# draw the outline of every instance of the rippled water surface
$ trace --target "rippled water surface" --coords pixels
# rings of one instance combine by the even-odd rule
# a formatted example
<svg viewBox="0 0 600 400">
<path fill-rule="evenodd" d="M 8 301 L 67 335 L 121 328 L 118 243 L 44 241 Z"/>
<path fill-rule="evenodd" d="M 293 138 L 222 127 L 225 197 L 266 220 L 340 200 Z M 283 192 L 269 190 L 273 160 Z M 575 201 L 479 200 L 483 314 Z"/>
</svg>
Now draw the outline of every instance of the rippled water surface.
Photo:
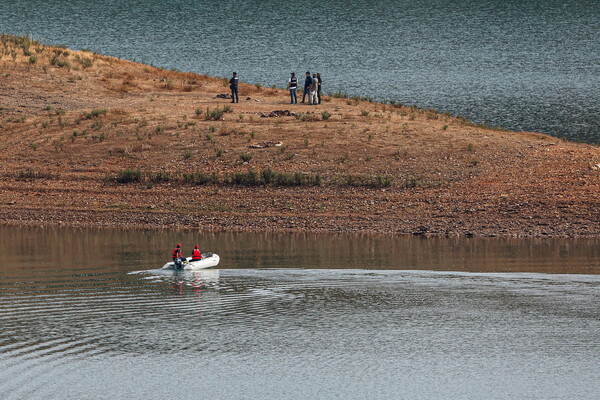
<svg viewBox="0 0 600 400">
<path fill-rule="evenodd" d="M 0 32 L 30 35 L 45 42 L 64 44 L 73 48 L 89 48 L 99 52 L 170 68 L 228 77 L 235 69 L 246 82 L 283 86 L 290 72 L 318 71 L 323 74 L 325 92 L 337 91 L 435 108 L 488 124 L 516 130 L 533 130 L 590 142 L 600 142 L 600 2 L 593 0 L 388 0 L 355 2 L 343 0 L 280 2 L 276 1 L 140 0 L 31 0 L 0 2 Z"/>
<path fill-rule="evenodd" d="M 596 367 L 600 351 L 600 266 L 598 241 L 432 240 L 363 236 L 215 234 L 179 233 L 168 231 L 126 231 L 16 228 L 0 227 L 0 397 L 4 399 L 227 398 L 454 399 L 592 399 L 600 392 L 600 373 Z M 176 240 L 188 247 L 195 243 L 222 256 L 221 269 L 176 274 L 159 270 Z M 548 274 L 553 270 L 573 274 Z"/>
</svg>

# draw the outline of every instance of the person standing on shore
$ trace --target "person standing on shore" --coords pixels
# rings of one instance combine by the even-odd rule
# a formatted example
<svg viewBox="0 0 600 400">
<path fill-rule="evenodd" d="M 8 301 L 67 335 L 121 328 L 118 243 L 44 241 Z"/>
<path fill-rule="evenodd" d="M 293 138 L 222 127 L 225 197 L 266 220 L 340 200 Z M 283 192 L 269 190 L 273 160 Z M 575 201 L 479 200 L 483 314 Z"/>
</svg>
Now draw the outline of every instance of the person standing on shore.
<svg viewBox="0 0 600 400">
<path fill-rule="evenodd" d="M 305 81 L 303 93 L 302 103 L 305 103 L 305 98 L 308 94 L 309 96 L 309 101 L 310 99 L 310 91 L 312 84 L 312 78 L 309 71 L 307 71 Z"/>
<path fill-rule="evenodd" d="M 318 82 L 317 75 L 315 72 L 312 77 L 312 81 L 310 95 L 310 104 L 313 105 L 317 105 L 318 103 Z"/>
<path fill-rule="evenodd" d="M 239 79 L 236 72 L 233 72 L 232 78 L 230 79 L 229 84 L 230 82 L 231 95 L 232 99 L 231 103 L 238 103 L 239 101 L 238 87 Z"/>
<path fill-rule="evenodd" d="M 321 104 L 321 95 L 322 83 L 322 79 L 320 73 L 317 73 L 318 89 L 317 93 L 318 97 L 318 104 Z"/>
<path fill-rule="evenodd" d="M 297 104 L 297 92 L 298 80 L 293 71 L 288 81 L 288 88 L 290 92 L 291 102 L 290 104 Z"/>
</svg>

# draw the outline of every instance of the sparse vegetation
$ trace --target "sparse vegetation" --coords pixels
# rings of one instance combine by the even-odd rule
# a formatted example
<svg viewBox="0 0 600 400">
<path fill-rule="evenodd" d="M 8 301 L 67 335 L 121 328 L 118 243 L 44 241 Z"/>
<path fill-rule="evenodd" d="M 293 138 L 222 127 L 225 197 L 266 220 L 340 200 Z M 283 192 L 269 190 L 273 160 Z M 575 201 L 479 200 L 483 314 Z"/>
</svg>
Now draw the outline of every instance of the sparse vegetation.
<svg viewBox="0 0 600 400">
<path fill-rule="evenodd" d="M 348 186 L 359 187 L 380 188 L 384 188 L 392 186 L 393 181 L 393 177 L 387 176 L 377 175 L 373 177 L 372 176 L 352 175 L 347 175 L 344 180 L 344 184 Z"/>
<path fill-rule="evenodd" d="M 240 158 L 242 161 L 247 163 L 248 162 L 252 159 L 252 155 L 246 152 L 242 153 L 240 153 Z"/>
<path fill-rule="evenodd" d="M 223 116 L 225 112 L 223 109 L 218 108 L 218 107 L 212 110 L 211 109 L 207 107 L 205 114 L 204 119 L 207 120 L 219 121 L 223 119 Z"/>
<path fill-rule="evenodd" d="M 93 64 L 93 60 L 89 58 L 76 56 L 78 57 L 76 57 L 77 60 L 81 65 L 84 69 L 91 67 Z"/>
<path fill-rule="evenodd" d="M 322 180 L 320 175 L 313 175 L 300 172 L 290 173 L 281 173 L 273 171 L 269 169 L 265 169 L 258 173 L 253 171 L 245 172 L 239 172 L 230 174 L 226 174 L 223 180 L 224 184 L 230 184 L 248 186 L 270 185 L 275 186 L 316 186 L 321 185 Z"/>
<path fill-rule="evenodd" d="M 349 97 L 347 93 L 347 92 L 342 91 L 338 90 L 337 91 L 329 93 L 329 96 L 336 98 L 347 98 Z"/>
<path fill-rule="evenodd" d="M 198 185 L 203 185 L 209 183 L 215 184 L 219 182 L 218 177 L 214 172 L 210 174 L 205 173 L 198 171 L 190 173 L 183 173 L 183 181 L 187 183 Z"/>
<path fill-rule="evenodd" d="M 0 40 L 5 47 L 8 43 L 16 47 L 26 47 L 35 46 L 39 45 L 39 42 L 34 40 L 30 37 L 25 35 L 23 36 L 17 36 L 6 34 L 0 34 Z"/>
<path fill-rule="evenodd" d="M 404 181 L 403 187 L 406 188 L 413 188 L 417 187 L 418 183 L 418 179 L 413 177 L 411 178 L 406 178 Z"/>
<path fill-rule="evenodd" d="M 94 109 L 90 112 L 87 112 L 82 114 L 82 119 L 86 119 L 98 118 L 108 113 L 108 110 L 106 109 Z"/>
<path fill-rule="evenodd" d="M 50 64 L 57 67 L 62 68 L 71 68 L 71 66 L 69 62 L 66 59 L 62 58 L 60 58 L 57 54 L 50 59 Z"/>
<path fill-rule="evenodd" d="M 306 112 L 308 113 L 298 113 L 294 114 L 295 118 L 298 119 L 303 122 L 313 121 L 317 121 L 320 120 L 316 114 Z"/>
<path fill-rule="evenodd" d="M 164 171 L 143 173 L 139 170 L 126 169 L 119 171 L 116 180 L 119 183 L 128 183 L 151 182 L 152 186 L 157 183 L 166 182 L 179 182 L 188 184 L 199 185 L 211 184 L 229 186 L 229 185 L 250 186 L 318 186 L 323 183 L 320 175 L 316 174 L 309 174 L 301 172 L 289 173 L 281 173 L 266 169 L 260 171 L 232 172 L 225 172 L 220 179 L 216 173 L 206 173 L 198 170 L 190 173 L 172 174 Z"/>
<path fill-rule="evenodd" d="M 147 177 L 150 182 L 154 183 L 169 182 L 173 180 L 173 178 L 169 172 L 165 171 L 157 171 L 159 172 L 151 173 L 147 174 Z M 140 174 L 140 181 L 142 176 Z"/>
<path fill-rule="evenodd" d="M 359 102 L 363 101 L 368 102 L 374 102 L 374 100 L 372 97 L 362 96 L 352 96 L 351 99 L 358 103 Z"/>
<path fill-rule="evenodd" d="M 100 129 L 103 127 L 103 122 L 99 120 L 97 120 L 93 122 L 91 128 L 95 130 L 99 130 Z"/>
<path fill-rule="evenodd" d="M 118 172 L 116 177 L 116 181 L 119 183 L 128 183 L 141 182 L 142 178 L 142 173 L 140 170 L 126 169 Z"/>
<path fill-rule="evenodd" d="M 227 185 L 255 186 L 261 184 L 261 182 L 257 173 L 253 171 L 243 172 L 226 173 L 223 178 L 223 183 Z"/>
<path fill-rule="evenodd" d="M 15 172 L 15 178 L 18 180 L 27 180 L 48 179 L 59 179 L 59 175 L 47 172 L 37 171 L 30 168 L 29 168 Z"/>
<path fill-rule="evenodd" d="M 270 183 L 276 186 L 318 186 L 322 184 L 322 179 L 320 175 L 316 174 L 317 175 L 303 173 L 301 172 L 296 172 L 292 174 L 281 173 L 277 173 L 273 172 L 272 174 Z"/>
</svg>

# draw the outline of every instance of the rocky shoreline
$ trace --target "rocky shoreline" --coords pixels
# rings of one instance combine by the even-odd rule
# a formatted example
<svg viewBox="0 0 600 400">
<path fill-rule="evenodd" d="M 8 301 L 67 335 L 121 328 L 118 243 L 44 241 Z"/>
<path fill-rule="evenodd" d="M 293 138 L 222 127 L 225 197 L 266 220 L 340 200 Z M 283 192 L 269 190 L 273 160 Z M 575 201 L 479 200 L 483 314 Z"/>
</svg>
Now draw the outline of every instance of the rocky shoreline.
<svg viewBox="0 0 600 400">
<path fill-rule="evenodd" d="M 427 198 L 442 197 L 443 193 L 432 193 L 428 196 L 417 198 L 408 193 L 403 196 L 378 190 L 363 190 L 359 194 L 355 190 L 291 189 L 257 189 L 239 188 L 218 190 L 218 197 L 223 203 L 198 203 L 193 211 L 185 200 L 173 198 L 170 193 L 178 188 L 163 188 L 158 196 L 154 193 L 153 204 L 148 204 L 146 197 L 131 193 L 127 204 L 115 203 L 103 208 L 80 206 L 65 207 L 61 204 L 43 200 L 52 190 L 39 197 L 43 204 L 36 204 L 25 197 L 24 201 L 8 202 L 10 207 L 0 207 L 0 221 L 6 224 L 21 225 L 126 228 L 161 228 L 215 231 L 314 232 L 389 234 L 406 234 L 424 236 L 535 237 L 552 237 L 591 238 L 598 237 L 597 213 L 591 210 L 596 205 L 592 203 L 585 207 L 563 204 L 534 203 L 534 199 L 523 199 L 517 203 L 488 203 L 482 207 L 450 200 L 432 201 Z M 52 194 L 51 198 L 67 199 L 71 196 L 81 196 L 82 189 L 70 193 Z M 194 192 L 197 195 L 215 196 L 215 188 L 205 187 Z M 107 201 L 115 201 L 113 194 L 107 194 Z M 337 209 L 334 213 L 322 210 Z M 187 212 L 179 211 L 188 206 Z M 97 194 L 88 197 L 99 198 Z"/>
</svg>

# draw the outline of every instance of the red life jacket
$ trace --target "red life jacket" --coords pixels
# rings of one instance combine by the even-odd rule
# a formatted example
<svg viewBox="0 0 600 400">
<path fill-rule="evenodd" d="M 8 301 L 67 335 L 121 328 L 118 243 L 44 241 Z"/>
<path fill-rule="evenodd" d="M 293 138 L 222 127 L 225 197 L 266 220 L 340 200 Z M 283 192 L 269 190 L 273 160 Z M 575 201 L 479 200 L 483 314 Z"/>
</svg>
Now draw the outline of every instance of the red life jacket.
<svg viewBox="0 0 600 400">
<path fill-rule="evenodd" d="M 181 249 L 179 248 L 175 248 L 172 253 L 172 257 L 175 258 L 180 258 L 181 256 Z"/>
<path fill-rule="evenodd" d="M 199 249 L 194 249 L 192 255 L 192 261 L 196 261 L 201 259 L 201 253 Z"/>
</svg>

